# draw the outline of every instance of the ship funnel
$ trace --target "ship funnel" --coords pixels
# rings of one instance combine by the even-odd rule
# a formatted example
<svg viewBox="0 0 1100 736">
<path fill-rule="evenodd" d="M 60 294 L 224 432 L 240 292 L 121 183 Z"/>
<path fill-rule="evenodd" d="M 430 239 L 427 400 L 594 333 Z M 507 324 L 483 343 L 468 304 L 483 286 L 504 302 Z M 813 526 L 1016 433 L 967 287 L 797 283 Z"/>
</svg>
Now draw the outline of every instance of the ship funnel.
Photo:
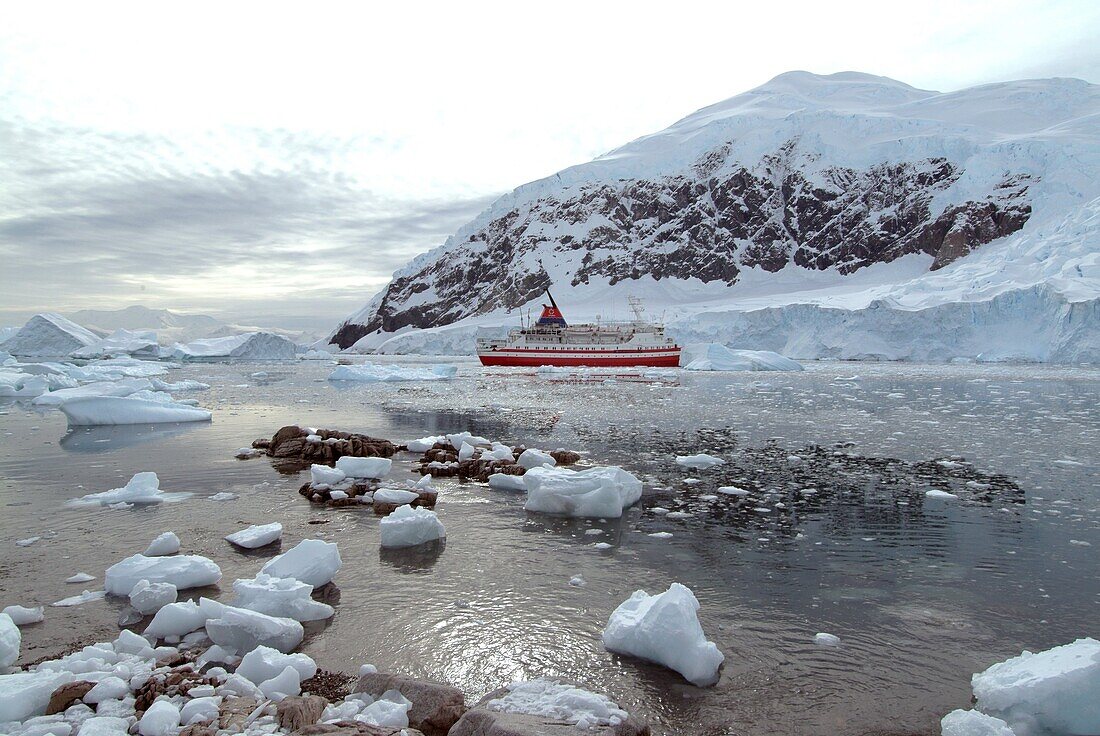
<svg viewBox="0 0 1100 736">
<path fill-rule="evenodd" d="M 537 326 L 544 327 L 567 327 L 566 322 L 549 290 L 546 290 L 546 294 L 550 301 L 549 305 L 544 304 L 542 312 L 536 323 Z"/>
</svg>

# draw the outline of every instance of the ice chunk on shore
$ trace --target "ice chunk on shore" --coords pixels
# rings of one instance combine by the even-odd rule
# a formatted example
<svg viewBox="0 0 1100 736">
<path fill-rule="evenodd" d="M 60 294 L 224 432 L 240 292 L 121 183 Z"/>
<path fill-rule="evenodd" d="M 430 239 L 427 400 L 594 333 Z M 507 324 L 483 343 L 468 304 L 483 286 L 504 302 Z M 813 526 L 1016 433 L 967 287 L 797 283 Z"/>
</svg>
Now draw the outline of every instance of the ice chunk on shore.
<svg viewBox="0 0 1100 736">
<path fill-rule="evenodd" d="M 174 532 L 164 532 L 154 539 L 147 548 L 143 554 L 148 557 L 172 555 L 180 552 L 181 544 L 179 538 Z"/>
<path fill-rule="evenodd" d="M 94 716 L 82 722 L 80 726 L 79 736 L 127 736 L 129 732 L 129 723 L 125 718 L 114 716 Z"/>
<path fill-rule="evenodd" d="M 637 591 L 613 612 L 602 635 L 604 647 L 610 651 L 636 656 L 660 664 L 680 673 L 690 682 L 699 686 L 713 685 L 718 679 L 718 670 L 725 658 L 715 644 L 707 640 L 697 617 L 700 604 L 690 589 L 678 583 L 674 583 L 663 593 L 650 596 L 642 590 Z"/>
<path fill-rule="evenodd" d="M 277 676 L 287 668 L 291 667 L 297 671 L 301 680 L 306 680 L 315 676 L 317 672 L 317 666 L 313 659 L 303 653 L 285 654 L 275 649 L 265 646 L 260 646 L 253 649 L 244 655 L 236 670 L 237 674 L 258 685 Z"/>
<path fill-rule="evenodd" d="M 380 489 L 374 493 L 373 498 L 374 503 L 381 504 L 393 504 L 400 505 L 409 504 L 413 501 L 419 498 L 419 494 L 413 491 L 401 489 Z"/>
<path fill-rule="evenodd" d="M 19 657 L 21 644 L 21 632 L 9 614 L 0 612 L 0 671 L 13 666 Z"/>
<path fill-rule="evenodd" d="M 529 511 L 578 517 L 615 518 L 621 517 L 623 510 L 640 499 L 642 489 L 641 482 L 633 475 L 618 467 L 610 466 L 578 471 L 549 467 L 538 467 L 529 470 L 522 476 L 528 495 L 524 508 Z"/>
<path fill-rule="evenodd" d="M 183 500 L 193 494 L 183 492 L 177 493 L 160 492 L 159 487 L 159 479 L 156 473 L 147 471 L 135 474 L 124 487 L 98 493 L 88 494 L 79 498 L 69 500 L 66 504 L 71 506 L 90 505 L 108 505 L 120 503 L 135 504 L 151 504 Z"/>
<path fill-rule="evenodd" d="M 157 610 L 156 614 L 144 632 L 147 635 L 162 639 L 173 636 L 180 637 L 201 628 L 206 624 L 208 616 L 194 601 L 182 601 L 165 605 Z"/>
<path fill-rule="evenodd" d="M 686 370 L 701 371 L 800 371 L 804 370 L 802 365 L 777 353 L 770 351 L 735 350 L 718 343 L 700 343 L 686 345 L 681 352 L 681 364 Z"/>
<path fill-rule="evenodd" d="M 281 523 L 277 522 L 263 525 L 254 525 L 230 534 L 225 537 L 226 540 L 237 546 L 248 549 L 253 549 L 268 545 L 280 539 L 283 529 Z"/>
<path fill-rule="evenodd" d="M 389 515 L 381 520 L 380 527 L 381 547 L 386 548 L 399 548 L 415 546 L 445 538 L 446 534 L 444 526 L 433 511 L 423 508 L 416 508 L 406 505 L 402 505 Z"/>
<path fill-rule="evenodd" d="M 27 357 L 60 357 L 67 356 L 74 351 L 96 343 L 101 339 L 85 328 L 55 313 L 42 313 L 34 316 L 14 335 L 4 342 L 4 350 L 13 355 Z"/>
<path fill-rule="evenodd" d="M 290 578 L 277 578 L 261 573 L 253 579 L 239 579 L 234 582 L 233 587 L 236 597 L 232 604 L 237 607 L 259 612 L 271 616 L 288 618 L 301 622 L 327 619 L 333 616 L 335 611 L 330 605 L 315 601 L 311 597 L 313 587 L 308 583 Z"/>
<path fill-rule="evenodd" d="M 1025 651 L 1018 656 L 996 664 L 971 678 L 977 709 L 986 714 L 1004 720 L 1018 736 L 1037 736 L 1041 734 L 1087 734 L 1100 733 L 1100 665 L 1100 641 L 1092 638 L 1083 638 L 1068 644 L 1035 653 Z"/>
<path fill-rule="evenodd" d="M 374 364 L 367 363 L 354 365 L 338 365 L 329 376 L 328 380 L 335 381 L 384 382 L 419 381 L 449 380 L 457 374 L 457 366 L 448 364 L 426 365 L 410 365 Z"/>
<path fill-rule="evenodd" d="M 4 608 L 1 613 L 9 616 L 13 623 L 17 626 L 24 626 L 40 622 L 44 620 L 44 608 L 40 606 L 38 607 L 26 607 L 18 605 L 12 605 Z"/>
<path fill-rule="evenodd" d="M 406 446 L 409 451 L 422 453 L 432 448 L 435 444 L 446 442 L 446 438 L 443 434 L 438 436 L 431 436 L 409 441 Z"/>
<path fill-rule="evenodd" d="M 182 555 L 167 557 L 152 557 L 136 554 L 117 563 L 106 570 L 105 579 L 105 589 L 108 594 L 118 596 L 128 596 L 130 592 L 139 581 L 145 579 L 151 583 L 162 582 L 172 583 L 179 590 L 216 584 L 221 579 L 221 571 L 217 564 L 205 557 L 196 555 Z"/>
<path fill-rule="evenodd" d="M 360 478 L 377 479 L 383 477 L 391 470 L 392 460 L 388 458 L 374 457 L 361 457 L 343 456 L 336 461 L 335 468 L 351 478 Z"/>
<path fill-rule="evenodd" d="M 262 568 L 261 572 L 272 577 L 297 579 L 316 588 L 330 582 L 343 564 L 339 554 L 337 544 L 315 539 L 306 539 L 288 551 L 271 559 Z"/>
<path fill-rule="evenodd" d="M 549 454 L 533 448 L 528 448 L 521 453 L 517 460 L 518 464 L 527 469 L 543 466 L 557 466 L 556 460 Z"/>
<path fill-rule="evenodd" d="M 548 679 L 538 679 L 530 681 L 512 683 L 507 686 L 508 694 L 491 700 L 485 705 L 489 710 L 509 713 L 528 714 L 555 721 L 565 721 L 578 726 L 584 724 L 585 730 L 598 726 L 616 725 L 628 719 L 628 714 L 606 696 Z"/>
<path fill-rule="evenodd" d="M 146 710 L 138 723 L 138 733 L 142 736 L 169 736 L 176 733 L 180 724 L 181 713 L 177 706 L 168 700 L 157 700 Z"/>
<path fill-rule="evenodd" d="M 705 469 L 716 466 L 725 464 L 725 460 L 705 453 L 683 456 L 676 456 L 675 460 L 680 466 L 696 469 Z"/>
<path fill-rule="evenodd" d="M 466 443 L 472 446 L 491 446 L 491 441 L 484 437 L 474 435 L 467 431 L 455 433 L 445 435 L 445 439 L 457 450 L 461 448 L 462 444 Z"/>
<path fill-rule="evenodd" d="M 181 360 L 221 359 L 228 358 L 243 360 L 294 360 L 296 356 L 296 345 L 288 339 L 273 333 L 258 331 L 223 337 L 200 339 L 186 344 L 176 343 L 168 351 L 171 357 Z"/>
<path fill-rule="evenodd" d="M 219 708 L 222 698 L 218 696 L 193 697 L 181 707 L 181 724 L 186 725 L 201 723 L 210 723 L 217 719 L 219 714 Z"/>
<path fill-rule="evenodd" d="M 500 490 L 526 492 L 526 486 L 522 476 L 499 473 L 495 473 L 488 476 L 488 483 L 489 487 Z"/>
<path fill-rule="evenodd" d="M 56 602 L 49 604 L 53 607 L 70 607 L 80 605 L 89 602 L 104 599 L 107 595 L 106 591 L 94 591 L 84 590 L 81 594 L 68 597 Z"/>
<path fill-rule="evenodd" d="M 304 629 L 300 623 L 288 618 L 271 616 L 255 611 L 224 605 L 218 618 L 211 618 L 206 621 L 206 630 L 212 641 L 223 648 L 240 652 L 248 652 L 259 646 L 267 646 L 285 653 L 292 652 L 301 642 L 304 636 Z"/>
<path fill-rule="evenodd" d="M 265 698 L 278 702 L 289 696 L 298 696 L 301 691 L 300 686 L 301 680 L 300 675 L 294 667 L 288 666 L 277 676 L 261 683 L 258 687 Z"/>
<path fill-rule="evenodd" d="M 166 606 L 175 602 L 178 592 L 176 586 L 167 582 L 157 582 L 153 583 L 143 578 L 137 582 L 130 591 L 129 596 L 131 607 L 141 614 L 145 615 L 156 612 Z"/>
<path fill-rule="evenodd" d="M 340 469 L 321 464 L 313 464 L 310 469 L 311 477 L 311 484 L 315 486 L 320 485 L 334 485 L 343 481 L 346 477 L 346 473 Z"/>
<path fill-rule="evenodd" d="M 0 723 L 25 720 L 33 716 L 43 714 L 54 691 L 57 687 L 72 680 L 72 673 L 40 670 L 32 672 L 22 672 L 0 676 Z"/>
<path fill-rule="evenodd" d="M 69 425 L 77 426 L 120 425 L 209 421 L 213 418 L 211 412 L 186 404 L 171 402 L 163 402 L 147 398 L 93 396 L 69 399 L 62 403 L 59 408 L 67 416 Z"/>
<path fill-rule="evenodd" d="M 1002 720 L 982 713 L 975 710 L 966 710 L 958 709 L 946 715 L 941 721 L 941 736 L 1016 736 L 1012 729 Z"/>
</svg>

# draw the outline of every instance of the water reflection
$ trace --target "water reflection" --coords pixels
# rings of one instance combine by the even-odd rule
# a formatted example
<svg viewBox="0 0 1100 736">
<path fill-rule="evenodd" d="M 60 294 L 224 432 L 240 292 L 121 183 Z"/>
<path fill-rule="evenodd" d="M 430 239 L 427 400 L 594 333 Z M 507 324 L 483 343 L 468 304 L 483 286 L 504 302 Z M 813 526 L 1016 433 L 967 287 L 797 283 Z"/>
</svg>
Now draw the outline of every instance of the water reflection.
<svg viewBox="0 0 1100 736">
<path fill-rule="evenodd" d="M 382 564 L 392 568 L 401 573 L 416 574 L 426 573 L 432 569 L 444 552 L 446 545 L 446 539 L 441 539 L 411 547 L 401 548 L 391 548 L 379 547 L 379 559 Z"/>
<path fill-rule="evenodd" d="M 59 440 L 59 446 L 68 452 L 79 453 L 103 453 L 151 442 L 164 440 L 209 427 L 210 423 L 202 422 L 141 425 L 120 425 L 85 427 L 73 427 Z"/>
</svg>

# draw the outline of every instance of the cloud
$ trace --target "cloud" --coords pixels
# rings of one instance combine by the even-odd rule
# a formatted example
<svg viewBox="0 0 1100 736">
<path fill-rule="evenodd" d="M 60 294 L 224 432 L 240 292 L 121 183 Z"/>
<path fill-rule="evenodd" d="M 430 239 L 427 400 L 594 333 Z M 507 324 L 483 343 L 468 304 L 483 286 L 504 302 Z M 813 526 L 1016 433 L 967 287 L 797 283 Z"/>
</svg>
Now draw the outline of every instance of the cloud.
<svg viewBox="0 0 1100 736">
<path fill-rule="evenodd" d="M 450 232 L 485 208 L 496 194 L 416 199 L 380 195 L 364 187 L 356 175 L 336 165 L 357 141 L 280 132 L 240 131 L 208 142 L 198 151 L 163 137 L 111 134 L 54 125 L 41 127 L 11 120 L 0 122 L 0 132 L 12 153 L 0 163 L 0 248 L 7 273 L 20 275 L 5 289 L 4 308 L 61 309 L 140 302 L 200 308 L 228 313 L 264 313 L 266 305 L 285 310 L 289 303 L 327 305 L 331 321 L 365 300 L 415 253 L 441 243 Z M 249 150 L 247 165 L 226 167 L 240 147 Z"/>
</svg>

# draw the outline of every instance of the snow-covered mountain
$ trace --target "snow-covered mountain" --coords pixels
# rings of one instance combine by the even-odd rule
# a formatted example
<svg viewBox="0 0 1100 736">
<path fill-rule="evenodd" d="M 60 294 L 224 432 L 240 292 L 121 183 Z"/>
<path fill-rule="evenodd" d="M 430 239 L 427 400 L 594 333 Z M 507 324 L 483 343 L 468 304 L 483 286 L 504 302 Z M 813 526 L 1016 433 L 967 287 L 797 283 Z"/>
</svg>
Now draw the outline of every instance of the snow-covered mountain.
<svg viewBox="0 0 1100 736">
<path fill-rule="evenodd" d="M 638 294 L 684 340 L 704 339 L 805 357 L 937 359 L 962 358 L 1100 361 L 1100 87 L 1075 79 L 1032 80 L 985 85 L 947 94 L 922 90 L 885 78 L 852 72 L 825 76 L 793 71 L 581 165 L 520 187 L 502 198 L 444 242 L 395 273 L 391 284 L 331 333 L 330 342 L 355 350 L 472 352 L 474 335 L 501 333 L 550 286 L 569 319 L 625 316 L 625 296 Z"/>
<path fill-rule="evenodd" d="M 83 310 L 67 315 L 72 321 L 102 335 L 106 335 L 119 329 L 134 331 L 155 331 L 161 344 L 169 345 L 175 342 L 188 342 L 200 339 L 225 337 L 254 332 L 265 332 L 277 334 L 299 343 L 312 341 L 316 337 L 303 332 L 225 323 L 209 315 L 180 313 L 164 309 L 154 309 L 139 305 L 133 305 L 122 309 L 112 310 Z"/>
</svg>

